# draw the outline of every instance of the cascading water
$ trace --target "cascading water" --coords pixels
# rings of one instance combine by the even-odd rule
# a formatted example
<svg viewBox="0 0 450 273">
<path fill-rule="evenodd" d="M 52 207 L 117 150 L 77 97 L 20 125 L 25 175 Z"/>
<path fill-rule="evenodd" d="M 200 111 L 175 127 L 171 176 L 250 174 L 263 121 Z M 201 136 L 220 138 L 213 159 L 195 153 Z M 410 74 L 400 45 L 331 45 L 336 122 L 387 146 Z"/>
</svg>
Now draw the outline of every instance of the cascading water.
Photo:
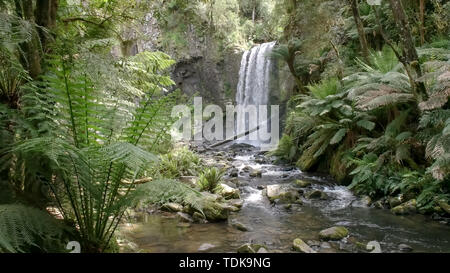
<svg viewBox="0 0 450 273">
<path fill-rule="evenodd" d="M 261 124 L 260 130 L 266 130 L 270 123 L 267 117 L 250 118 L 245 114 L 249 106 L 255 106 L 257 112 L 260 106 L 269 105 L 270 85 L 270 81 L 272 73 L 274 69 L 274 65 L 271 59 L 268 55 L 272 50 L 276 42 L 262 43 L 245 52 L 242 57 L 236 96 L 236 104 L 241 107 L 237 110 L 238 118 L 236 124 L 237 134 L 241 134 L 247 131 L 255 128 Z M 246 137 L 239 138 L 237 142 L 245 142 L 258 147 L 261 143 L 258 139 L 258 130 Z"/>
</svg>

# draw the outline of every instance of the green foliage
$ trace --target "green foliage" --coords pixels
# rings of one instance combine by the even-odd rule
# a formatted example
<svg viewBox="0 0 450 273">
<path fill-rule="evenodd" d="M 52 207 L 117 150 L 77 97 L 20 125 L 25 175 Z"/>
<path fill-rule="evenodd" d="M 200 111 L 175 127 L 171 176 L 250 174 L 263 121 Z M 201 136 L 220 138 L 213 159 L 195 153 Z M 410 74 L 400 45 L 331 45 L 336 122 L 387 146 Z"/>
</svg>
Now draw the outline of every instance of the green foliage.
<svg viewBox="0 0 450 273">
<path fill-rule="evenodd" d="M 308 86 L 308 88 L 313 96 L 318 99 L 325 99 L 327 96 L 332 95 L 339 93 L 340 89 L 340 85 L 339 80 L 335 77 L 331 78 L 329 78 L 321 81 L 320 83 Z"/>
<path fill-rule="evenodd" d="M 199 174 L 203 168 L 203 164 L 201 159 L 195 153 L 184 147 L 179 149 L 175 149 L 169 153 L 160 156 L 159 162 L 153 166 L 152 170 L 150 171 L 151 175 L 158 177 L 171 178 L 175 179 L 184 176 L 195 176 Z"/>
<path fill-rule="evenodd" d="M 201 194 L 197 191 L 189 186 L 175 180 L 167 179 L 162 179 L 147 183 L 138 187 L 139 192 L 142 195 L 141 202 L 146 203 L 157 204 L 162 205 L 169 202 L 175 202 L 180 204 L 187 205 L 199 211 L 203 211 L 203 199 Z"/>
<path fill-rule="evenodd" d="M 286 134 L 284 134 L 280 140 L 276 149 L 268 153 L 269 156 L 275 156 L 279 158 L 288 162 L 293 162 L 295 159 L 297 152 L 297 146 L 293 139 L 290 135 Z"/>
<path fill-rule="evenodd" d="M 201 173 L 197 182 L 198 188 L 202 191 L 208 191 L 212 193 L 218 192 L 221 188 L 220 184 L 222 180 L 225 170 L 220 170 L 214 167 L 211 168 L 208 168 L 204 169 L 202 173 Z"/>
<path fill-rule="evenodd" d="M 16 204 L 11 205 L 0 205 L 0 253 L 35 252 L 33 251 L 54 252 L 62 252 L 64 248 L 64 243 L 62 240 L 64 236 L 64 226 L 47 213 L 34 208 Z"/>
</svg>

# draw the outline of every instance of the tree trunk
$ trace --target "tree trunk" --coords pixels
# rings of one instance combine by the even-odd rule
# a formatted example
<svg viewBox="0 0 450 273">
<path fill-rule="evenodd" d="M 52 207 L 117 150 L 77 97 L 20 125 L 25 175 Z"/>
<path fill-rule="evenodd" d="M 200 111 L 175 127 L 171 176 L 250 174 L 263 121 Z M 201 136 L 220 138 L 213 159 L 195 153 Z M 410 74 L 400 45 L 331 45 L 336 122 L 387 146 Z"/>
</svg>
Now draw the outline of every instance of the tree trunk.
<svg viewBox="0 0 450 273">
<path fill-rule="evenodd" d="M 49 30 L 53 29 L 56 25 L 56 19 L 58 4 L 58 0 L 36 0 L 36 7 L 35 12 L 36 24 L 45 28 Z M 39 29 L 39 34 L 41 41 L 43 49 L 46 49 L 47 47 L 49 36 L 41 29 Z"/>
<path fill-rule="evenodd" d="M 358 5 L 358 1 L 356 0 L 351 0 L 351 6 L 353 15 L 357 29 L 360 43 L 363 57 L 368 61 L 369 51 L 369 49 L 364 29 L 364 26 L 360 16 Z"/>
<path fill-rule="evenodd" d="M 404 49 L 403 48 L 404 54 L 405 62 L 413 68 L 416 73 L 416 77 L 421 77 L 422 73 L 417 52 L 411 32 L 408 20 L 404 9 L 401 0 L 389 0 L 391 8 L 396 24 L 399 29 L 400 35 L 400 39 L 403 45 Z M 425 87 L 422 82 L 415 82 L 416 87 L 421 96 L 424 101 L 428 98 Z"/>
<path fill-rule="evenodd" d="M 425 42 L 425 23 L 424 18 L 425 4 L 425 0 L 419 0 L 420 2 L 420 8 L 419 6 L 420 14 L 420 28 L 421 44 L 422 46 Z"/>
</svg>

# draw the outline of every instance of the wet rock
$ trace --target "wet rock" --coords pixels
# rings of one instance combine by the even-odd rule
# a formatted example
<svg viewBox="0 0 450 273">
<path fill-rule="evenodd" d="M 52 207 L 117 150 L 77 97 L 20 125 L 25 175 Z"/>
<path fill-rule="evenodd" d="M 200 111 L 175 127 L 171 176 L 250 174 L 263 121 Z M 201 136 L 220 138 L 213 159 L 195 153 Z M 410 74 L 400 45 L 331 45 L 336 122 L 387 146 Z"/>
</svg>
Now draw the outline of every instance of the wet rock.
<svg viewBox="0 0 450 273">
<path fill-rule="evenodd" d="M 320 248 L 325 249 L 329 249 L 333 247 L 327 242 L 323 242 L 321 243 L 320 244 Z"/>
<path fill-rule="evenodd" d="M 229 200 L 229 204 L 238 208 L 242 208 L 244 201 L 240 199 L 231 199 L 233 200 Z"/>
<path fill-rule="evenodd" d="M 410 246 L 406 244 L 400 244 L 398 247 L 401 252 L 412 252 L 413 250 L 414 249 Z"/>
<path fill-rule="evenodd" d="M 241 170 L 245 172 L 250 172 L 254 170 L 249 166 L 246 166 Z"/>
<path fill-rule="evenodd" d="M 295 182 L 296 185 L 302 188 L 309 187 L 311 184 L 311 182 L 303 180 L 297 179 Z"/>
<path fill-rule="evenodd" d="M 230 225 L 238 230 L 243 231 L 245 232 L 250 230 L 251 229 L 242 223 L 238 221 L 234 220 L 232 221 L 231 221 Z"/>
<path fill-rule="evenodd" d="M 235 168 L 234 168 L 230 170 L 230 174 L 228 175 L 231 177 L 238 177 L 239 170 Z"/>
<path fill-rule="evenodd" d="M 416 201 L 417 200 L 413 199 L 406 202 L 391 209 L 391 212 L 396 215 L 406 215 L 411 214 L 416 212 Z"/>
<path fill-rule="evenodd" d="M 450 205 L 446 202 L 444 200 L 440 200 L 437 202 L 442 209 L 443 210 L 448 214 L 450 214 Z"/>
<path fill-rule="evenodd" d="M 389 198 L 388 203 L 389 201 L 390 208 L 393 208 L 398 206 L 403 203 L 404 199 L 403 201 L 403 196 L 401 195 L 398 196 Z"/>
<path fill-rule="evenodd" d="M 384 202 L 381 200 L 379 200 L 373 203 L 373 207 L 379 209 L 384 209 L 385 207 Z"/>
<path fill-rule="evenodd" d="M 260 250 L 257 251 L 257 253 L 269 253 L 269 252 L 266 248 L 262 247 L 258 249 Z"/>
<path fill-rule="evenodd" d="M 254 170 L 250 173 L 250 177 L 262 177 L 262 171 L 260 170 Z"/>
<path fill-rule="evenodd" d="M 363 196 L 360 200 L 361 203 L 366 206 L 370 206 L 372 203 L 372 199 L 368 196 Z"/>
<path fill-rule="evenodd" d="M 177 203 L 166 203 L 161 207 L 161 211 L 162 210 L 170 212 L 181 212 L 183 210 L 183 206 Z"/>
<path fill-rule="evenodd" d="M 314 190 L 312 191 L 311 191 L 306 194 L 306 198 L 311 199 L 317 199 L 326 200 L 328 197 L 329 196 L 325 193 L 319 190 Z"/>
<path fill-rule="evenodd" d="M 321 246 L 321 242 L 320 241 L 312 240 L 308 240 L 307 243 L 310 247 L 319 247 Z"/>
<path fill-rule="evenodd" d="M 300 198 L 300 196 L 298 192 L 287 185 L 275 184 L 277 185 L 268 185 L 266 188 L 266 194 L 271 202 L 273 202 L 277 199 L 279 199 L 279 202 L 291 203 L 294 202 Z"/>
<path fill-rule="evenodd" d="M 335 226 L 337 227 L 333 227 L 320 231 L 319 236 L 320 239 L 325 241 L 334 240 L 340 240 L 348 236 L 349 235 L 349 231 L 344 227 L 340 226 Z"/>
<path fill-rule="evenodd" d="M 222 183 L 221 185 L 221 189 L 219 191 L 220 195 L 221 195 L 226 199 L 239 199 L 240 197 L 240 193 L 239 189 L 232 188 L 232 187 L 226 184 Z"/>
<path fill-rule="evenodd" d="M 292 208 L 292 204 L 286 204 L 282 207 L 286 210 L 290 210 Z"/>
<path fill-rule="evenodd" d="M 265 188 L 265 186 L 263 185 L 259 185 L 258 184 L 257 189 L 262 190 L 266 189 Z"/>
<path fill-rule="evenodd" d="M 314 250 L 309 246 L 301 239 L 300 238 L 296 238 L 293 242 L 293 246 L 294 250 L 304 253 L 316 253 L 316 251 Z"/>
<path fill-rule="evenodd" d="M 237 249 L 237 253 L 258 253 L 258 251 L 262 248 L 266 249 L 267 252 L 267 248 L 265 246 L 258 244 L 252 244 L 248 243 L 241 246 Z"/>
<path fill-rule="evenodd" d="M 198 249 L 199 252 L 201 252 L 209 250 L 216 247 L 215 245 L 207 243 L 205 243 L 201 245 Z"/>
<path fill-rule="evenodd" d="M 230 208 L 221 203 L 213 202 L 209 202 L 208 204 L 204 206 L 203 211 L 207 220 L 212 222 L 216 222 L 221 221 L 228 219 Z"/>
<path fill-rule="evenodd" d="M 180 221 L 190 223 L 188 222 L 192 222 L 194 221 L 192 217 L 189 214 L 181 212 L 178 212 L 177 215 L 180 220 Z"/>
</svg>

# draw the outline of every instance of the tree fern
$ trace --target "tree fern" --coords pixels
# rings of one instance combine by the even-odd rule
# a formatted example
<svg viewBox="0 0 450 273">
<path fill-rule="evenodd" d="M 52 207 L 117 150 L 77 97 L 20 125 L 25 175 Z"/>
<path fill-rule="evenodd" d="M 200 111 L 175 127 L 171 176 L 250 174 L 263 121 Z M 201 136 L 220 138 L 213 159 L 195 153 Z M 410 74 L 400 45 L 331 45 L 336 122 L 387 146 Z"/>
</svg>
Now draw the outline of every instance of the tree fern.
<svg viewBox="0 0 450 273">
<path fill-rule="evenodd" d="M 60 223 L 47 213 L 31 207 L 27 207 L 22 205 L 15 204 L 13 205 L 0 205 L 0 252 L 29 252 L 35 249 L 48 252 L 62 251 L 64 244 L 63 240 L 64 228 Z"/>
</svg>

